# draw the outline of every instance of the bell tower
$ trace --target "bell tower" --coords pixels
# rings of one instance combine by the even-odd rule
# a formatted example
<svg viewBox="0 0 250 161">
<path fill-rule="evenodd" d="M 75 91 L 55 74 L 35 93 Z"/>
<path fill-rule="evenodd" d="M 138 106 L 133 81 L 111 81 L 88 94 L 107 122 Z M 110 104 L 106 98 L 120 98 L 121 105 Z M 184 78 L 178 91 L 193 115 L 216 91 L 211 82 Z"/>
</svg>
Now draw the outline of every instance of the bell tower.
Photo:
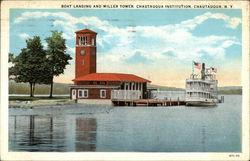
<svg viewBox="0 0 250 161">
<path fill-rule="evenodd" d="M 75 62 L 75 78 L 86 75 L 92 73 L 96 73 L 96 37 L 97 33 L 88 29 L 84 29 L 75 32 L 76 34 L 76 43 Z"/>
</svg>

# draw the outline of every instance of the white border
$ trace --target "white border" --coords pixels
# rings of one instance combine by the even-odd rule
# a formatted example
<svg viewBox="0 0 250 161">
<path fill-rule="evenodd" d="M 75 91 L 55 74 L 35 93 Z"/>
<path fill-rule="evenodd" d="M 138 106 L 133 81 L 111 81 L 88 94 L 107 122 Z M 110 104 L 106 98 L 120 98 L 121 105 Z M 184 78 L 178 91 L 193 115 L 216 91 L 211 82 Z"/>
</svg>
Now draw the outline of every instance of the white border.
<svg viewBox="0 0 250 161">
<path fill-rule="evenodd" d="M 119 1 L 44 1 L 3 1 L 1 4 L 1 85 L 0 87 L 1 91 L 0 95 L 1 101 L 0 100 L 1 114 L 0 118 L 1 120 L 1 131 L 0 144 L 1 156 L 0 160 L 248 160 L 249 158 L 249 59 L 249 1 L 177 1 L 125 1 L 127 2 Z M 243 35 L 242 39 L 243 45 L 243 57 L 242 74 L 243 96 L 242 121 L 242 128 L 243 132 L 242 139 L 242 153 L 138 153 L 116 152 L 102 153 L 104 152 L 79 152 L 75 153 L 69 152 L 64 153 L 52 152 L 48 153 L 42 152 L 37 153 L 25 152 L 8 152 L 8 76 L 8 67 L 9 27 L 9 8 L 33 8 L 60 9 L 60 4 L 105 4 L 111 4 L 113 3 L 118 4 L 144 4 L 142 3 L 151 4 L 222 4 L 233 5 L 233 8 L 242 8 L 243 25 Z M 230 154 L 239 154 L 239 157 L 229 157 Z"/>
</svg>

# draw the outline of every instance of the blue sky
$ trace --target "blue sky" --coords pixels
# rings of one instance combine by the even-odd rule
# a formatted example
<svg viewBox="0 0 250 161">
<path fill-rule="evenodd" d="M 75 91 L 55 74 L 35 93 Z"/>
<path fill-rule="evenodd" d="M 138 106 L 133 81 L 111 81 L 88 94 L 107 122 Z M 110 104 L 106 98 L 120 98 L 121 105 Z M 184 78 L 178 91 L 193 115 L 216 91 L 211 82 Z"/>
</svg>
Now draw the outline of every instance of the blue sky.
<svg viewBox="0 0 250 161">
<path fill-rule="evenodd" d="M 98 33 L 97 42 L 97 72 L 106 72 L 133 73 L 151 80 L 153 84 L 181 87 L 184 87 L 185 78 L 189 75 L 192 69 L 191 64 L 193 60 L 200 62 L 204 62 L 209 66 L 217 67 L 218 71 L 217 76 L 222 86 L 229 85 L 241 85 L 241 60 L 242 56 L 241 45 L 241 10 L 233 9 L 221 10 L 193 9 L 183 10 L 173 9 L 169 10 L 165 9 L 148 9 L 110 10 L 100 9 L 96 10 L 92 9 L 86 10 L 81 9 L 73 10 L 69 9 L 65 10 L 39 9 L 10 9 L 10 52 L 16 55 L 20 54 L 20 49 L 25 47 L 25 39 L 35 36 L 41 36 L 42 42 L 46 48 L 45 38 L 50 36 L 52 30 L 58 30 L 64 32 L 63 36 L 67 41 L 68 52 L 74 59 L 75 49 L 75 31 L 88 28 Z M 74 76 L 74 60 L 72 60 L 66 70 L 64 75 L 59 76 L 55 81 L 71 83 Z"/>
</svg>

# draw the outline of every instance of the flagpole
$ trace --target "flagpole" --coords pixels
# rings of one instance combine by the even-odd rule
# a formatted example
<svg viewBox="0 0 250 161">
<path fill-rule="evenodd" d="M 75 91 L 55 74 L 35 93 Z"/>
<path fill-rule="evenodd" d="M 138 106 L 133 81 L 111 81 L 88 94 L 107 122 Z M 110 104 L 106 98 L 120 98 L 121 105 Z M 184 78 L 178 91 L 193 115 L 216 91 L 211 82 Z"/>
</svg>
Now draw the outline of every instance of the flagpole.
<svg viewBox="0 0 250 161">
<path fill-rule="evenodd" d="M 192 61 L 192 76 L 194 73 L 194 61 Z"/>
</svg>

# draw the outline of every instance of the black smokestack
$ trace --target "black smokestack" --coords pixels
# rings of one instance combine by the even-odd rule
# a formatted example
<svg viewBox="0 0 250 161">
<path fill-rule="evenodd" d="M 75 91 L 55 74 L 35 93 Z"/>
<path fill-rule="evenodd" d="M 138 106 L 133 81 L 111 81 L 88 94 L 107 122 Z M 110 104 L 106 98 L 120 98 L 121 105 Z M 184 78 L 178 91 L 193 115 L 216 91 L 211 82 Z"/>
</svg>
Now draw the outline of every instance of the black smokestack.
<svg viewBox="0 0 250 161">
<path fill-rule="evenodd" d="M 204 81 L 205 77 L 205 63 L 202 63 L 201 77 L 201 79 L 203 79 Z"/>
</svg>

